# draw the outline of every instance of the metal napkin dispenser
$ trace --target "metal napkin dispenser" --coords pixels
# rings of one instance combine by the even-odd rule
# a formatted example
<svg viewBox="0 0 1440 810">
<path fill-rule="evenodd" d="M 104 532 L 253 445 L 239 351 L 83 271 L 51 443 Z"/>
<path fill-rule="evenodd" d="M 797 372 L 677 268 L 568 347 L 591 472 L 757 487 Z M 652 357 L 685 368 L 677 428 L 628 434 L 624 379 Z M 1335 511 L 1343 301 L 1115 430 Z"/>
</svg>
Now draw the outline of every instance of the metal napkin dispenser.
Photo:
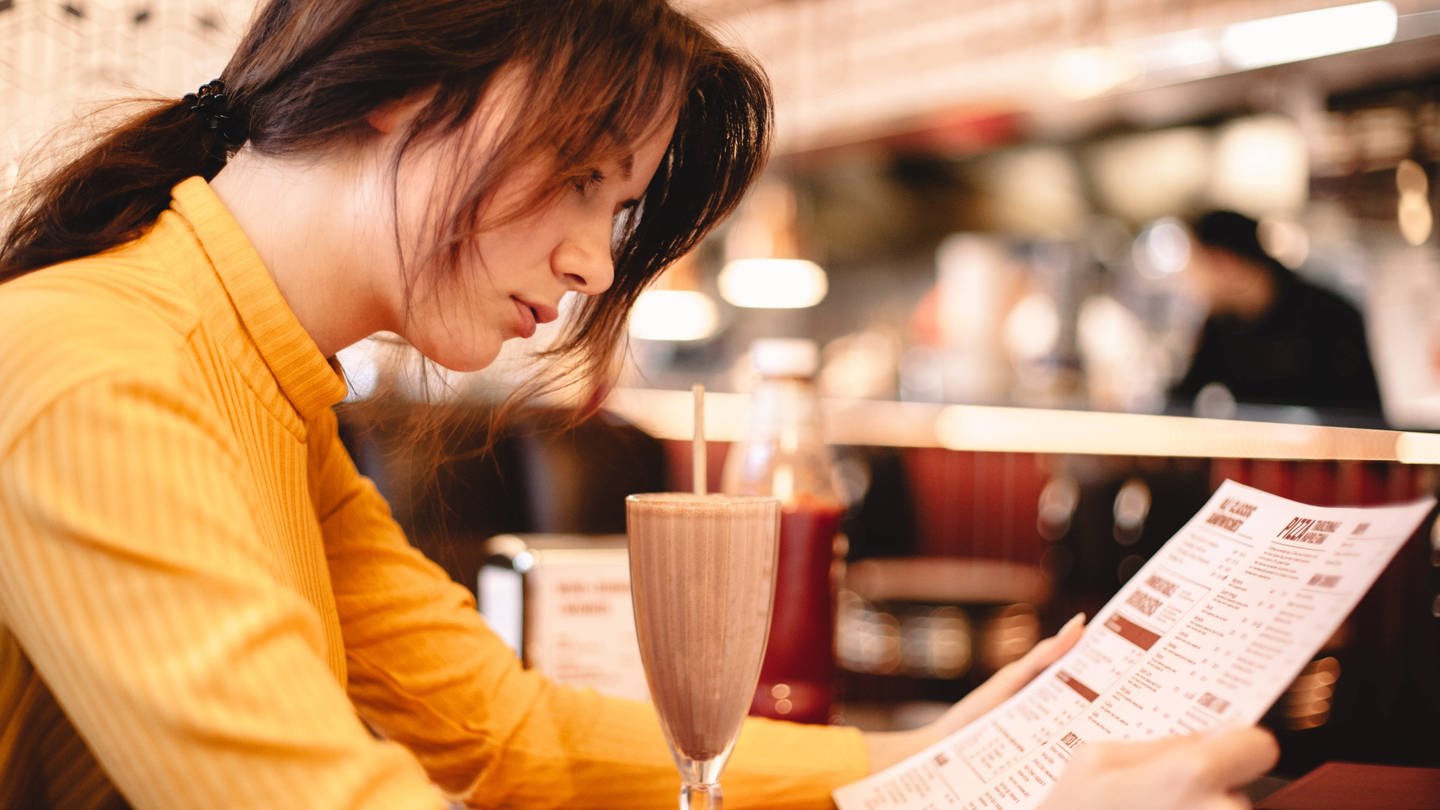
<svg viewBox="0 0 1440 810">
<path fill-rule="evenodd" d="M 625 535 L 535 534 L 506 534 L 487 539 L 477 584 L 480 610 L 493 630 L 513 648 L 528 668 L 535 669 L 559 684 L 592 688 L 610 695 L 643 700 L 649 698 L 636 640 L 629 583 L 628 548 Z"/>
</svg>

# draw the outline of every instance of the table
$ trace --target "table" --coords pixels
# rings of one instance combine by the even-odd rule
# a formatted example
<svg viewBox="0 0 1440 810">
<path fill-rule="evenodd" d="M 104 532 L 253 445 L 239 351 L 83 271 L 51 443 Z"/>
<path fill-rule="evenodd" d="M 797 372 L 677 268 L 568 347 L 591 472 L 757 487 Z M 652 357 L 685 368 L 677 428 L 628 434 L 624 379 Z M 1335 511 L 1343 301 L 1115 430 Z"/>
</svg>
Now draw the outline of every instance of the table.
<svg viewBox="0 0 1440 810">
<path fill-rule="evenodd" d="M 1440 768 L 1405 767 L 1344 762 L 1328 762 L 1255 803 L 1256 810 L 1408 810 L 1440 810 Z"/>
</svg>

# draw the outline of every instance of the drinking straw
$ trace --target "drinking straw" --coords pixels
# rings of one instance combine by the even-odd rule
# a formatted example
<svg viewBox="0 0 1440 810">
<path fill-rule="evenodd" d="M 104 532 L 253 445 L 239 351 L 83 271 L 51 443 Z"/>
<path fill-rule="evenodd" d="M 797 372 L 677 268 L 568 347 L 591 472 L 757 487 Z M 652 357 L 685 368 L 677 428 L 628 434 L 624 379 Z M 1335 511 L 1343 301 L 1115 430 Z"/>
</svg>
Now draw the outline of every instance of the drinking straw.
<svg viewBox="0 0 1440 810">
<path fill-rule="evenodd" d="M 696 495 L 704 495 L 707 490 L 707 480 L 706 450 L 704 428 L 704 385 L 695 383 L 692 388 L 694 408 L 692 450 L 693 490 Z"/>
</svg>

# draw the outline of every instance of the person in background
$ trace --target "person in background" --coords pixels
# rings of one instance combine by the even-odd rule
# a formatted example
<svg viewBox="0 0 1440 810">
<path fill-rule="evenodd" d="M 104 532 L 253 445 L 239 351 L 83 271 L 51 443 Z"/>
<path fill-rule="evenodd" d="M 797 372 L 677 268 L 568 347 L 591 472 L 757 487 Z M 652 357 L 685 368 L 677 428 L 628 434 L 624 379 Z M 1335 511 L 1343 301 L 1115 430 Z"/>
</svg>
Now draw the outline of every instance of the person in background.
<svg viewBox="0 0 1440 810">
<path fill-rule="evenodd" d="M 1237 212 L 1221 210 L 1205 213 L 1192 222 L 1193 254 L 1184 274 L 1207 312 L 1188 371 L 1171 390 L 1172 397 L 1189 403 L 1208 386 L 1222 384 L 1237 403 L 1308 406 L 1333 417 L 1380 419 L 1380 394 L 1371 362 L 1364 322 L 1358 310 L 1339 295 L 1305 280 L 1268 254 L 1261 243 L 1257 221 Z"/>
<path fill-rule="evenodd" d="M 763 165 L 772 124 L 769 86 L 757 68 L 661 0 L 276 0 L 263 4 L 221 76 L 184 99 L 156 102 L 32 188 L 0 243 L 0 709 L 0 808 L 442 808 L 454 801 L 487 808 L 656 808 L 672 806 L 678 780 L 651 707 L 560 687 L 521 667 L 481 618 L 467 592 L 408 544 L 373 485 L 360 475 L 338 439 L 334 406 L 347 391 L 335 352 L 376 331 L 394 331 L 436 363 L 460 371 L 487 366 L 506 340 L 529 337 L 569 293 L 583 298 L 548 370 L 603 375 L 636 295 L 731 211 Z M 926 728 L 892 734 L 749 720 L 726 775 L 731 808 L 825 808 L 833 788 L 917 751 L 1006 698 L 1076 642 L 1082 625 L 1074 621 Z M 1057 806 L 1191 807 L 1228 796 L 1276 761 L 1273 737 L 1250 727 L 1213 735 L 1086 749 L 1060 787 Z"/>
</svg>

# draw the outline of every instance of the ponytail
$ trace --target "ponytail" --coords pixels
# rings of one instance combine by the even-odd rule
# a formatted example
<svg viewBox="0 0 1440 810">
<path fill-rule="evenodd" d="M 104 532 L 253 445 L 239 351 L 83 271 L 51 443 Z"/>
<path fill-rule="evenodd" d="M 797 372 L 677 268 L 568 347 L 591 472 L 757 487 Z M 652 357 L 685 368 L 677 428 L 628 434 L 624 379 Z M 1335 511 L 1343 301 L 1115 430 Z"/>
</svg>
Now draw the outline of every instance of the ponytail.
<svg viewBox="0 0 1440 810">
<path fill-rule="evenodd" d="M 138 237 L 169 206 L 172 186 L 195 174 L 210 179 L 222 168 L 233 146 L 234 130 L 215 123 L 217 116 L 198 107 L 197 102 L 205 97 L 203 87 L 200 95 L 165 103 L 138 115 L 108 133 L 81 156 L 41 180 L 28 195 L 0 245 L 0 284 L 48 265 L 107 250 Z"/>
</svg>

